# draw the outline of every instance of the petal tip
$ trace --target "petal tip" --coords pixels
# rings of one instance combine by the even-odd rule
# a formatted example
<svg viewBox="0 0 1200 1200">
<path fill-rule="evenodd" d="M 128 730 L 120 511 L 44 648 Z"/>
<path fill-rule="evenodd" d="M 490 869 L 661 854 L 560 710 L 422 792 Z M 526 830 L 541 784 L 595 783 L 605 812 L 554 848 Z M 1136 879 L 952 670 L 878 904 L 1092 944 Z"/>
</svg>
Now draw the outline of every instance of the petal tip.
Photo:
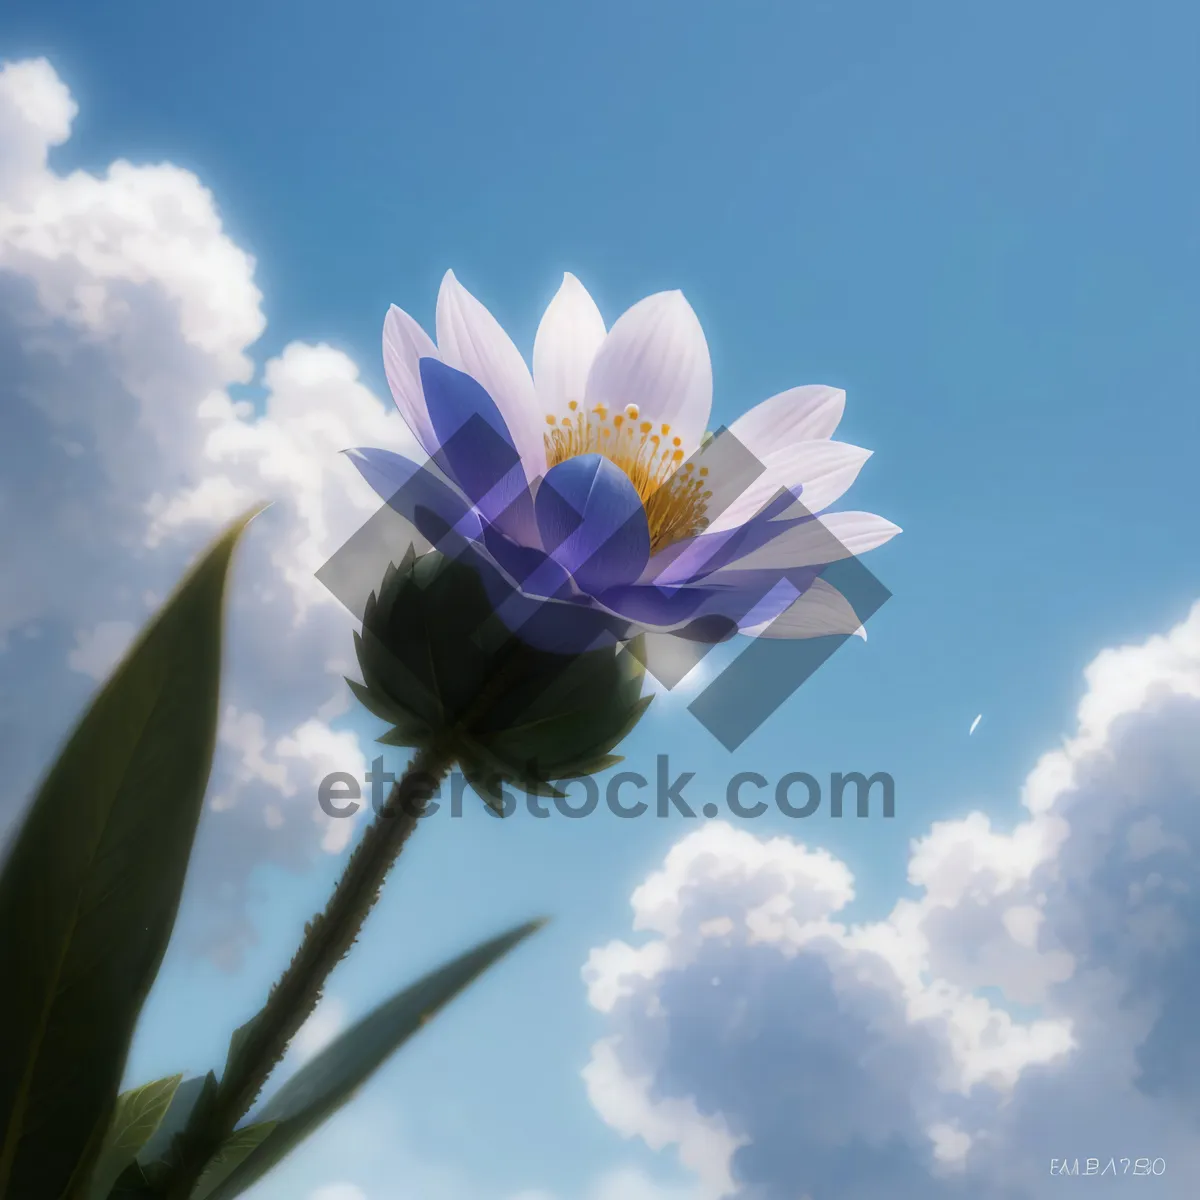
<svg viewBox="0 0 1200 1200">
<path fill-rule="evenodd" d="M 382 332 L 385 348 L 389 341 L 399 336 L 405 314 L 396 304 L 390 304 L 384 319 Z"/>
</svg>

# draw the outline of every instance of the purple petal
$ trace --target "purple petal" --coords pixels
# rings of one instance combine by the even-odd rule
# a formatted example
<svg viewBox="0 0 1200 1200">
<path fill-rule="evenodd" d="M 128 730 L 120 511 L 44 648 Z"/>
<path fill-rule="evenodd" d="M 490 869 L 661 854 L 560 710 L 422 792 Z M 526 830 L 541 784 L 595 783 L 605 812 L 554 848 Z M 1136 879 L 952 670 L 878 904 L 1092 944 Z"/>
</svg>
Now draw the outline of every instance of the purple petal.
<svg viewBox="0 0 1200 1200">
<path fill-rule="evenodd" d="M 470 564 L 479 574 L 491 604 L 508 629 L 532 647 L 550 652 L 572 654 L 624 640 L 636 633 L 627 620 L 604 611 L 587 598 L 578 595 L 564 569 L 540 551 L 518 545 L 484 524 L 469 503 L 429 469 L 390 451 L 366 448 L 346 452 L 373 488 L 443 554 Z"/>
<path fill-rule="evenodd" d="M 706 584 L 672 588 L 641 584 L 609 589 L 597 595 L 596 599 L 608 608 L 633 622 L 651 629 L 666 630 L 692 640 L 723 640 L 713 632 L 724 629 L 728 633 L 747 624 L 749 615 L 754 614 L 754 623 L 774 614 L 775 597 L 786 591 L 789 603 L 811 586 L 815 575 L 788 577 L 775 572 L 767 578 L 752 577 L 748 579 L 729 577 L 716 587 Z"/>
<path fill-rule="evenodd" d="M 461 488 L 488 521 L 522 543 L 536 538 L 532 501 L 524 468 L 504 419 L 488 392 L 471 376 L 432 358 L 421 358 L 419 365 L 425 399 L 439 448 L 434 460 Z"/>
<path fill-rule="evenodd" d="M 469 503 L 435 474 L 428 464 L 422 466 L 396 453 L 376 448 L 360 448 L 345 452 L 377 494 L 406 519 L 417 525 L 419 509 L 430 511 L 459 536 L 474 541 L 482 535 L 481 522 Z"/>
<path fill-rule="evenodd" d="M 788 495 L 774 499 L 760 513 L 743 524 L 731 529 L 701 534 L 672 545 L 652 559 L 639 581 L 675 587 L 697 582 L 731 565 L 738 559 L 757 551 L 796 526 L 815 519 L 795 501 L 793 496 Z M 781 508 L 804 513 L 793 519 L 779 519 L 778 514 Z"/>
<path fill-rule="evenodd" d="M 543 544 L 556 562 L 570 573 L 583 591 L 592 593 L 635 581 L 649 561 L 650 537 L 645 509 L 627 474 L 603 455 L 591 454 L 571 458 L 551 469 L 538 487 L 534 511 Z"/>
<path fill-rule="evenodd" d="M 484 530 L 484 542 L 489 554 L 523 591 L 532 596 L 565 598 L 577 595 L 577 590 L 568 571 L 541 549 L 520 545 L 494 528 Z"/>
</svg>

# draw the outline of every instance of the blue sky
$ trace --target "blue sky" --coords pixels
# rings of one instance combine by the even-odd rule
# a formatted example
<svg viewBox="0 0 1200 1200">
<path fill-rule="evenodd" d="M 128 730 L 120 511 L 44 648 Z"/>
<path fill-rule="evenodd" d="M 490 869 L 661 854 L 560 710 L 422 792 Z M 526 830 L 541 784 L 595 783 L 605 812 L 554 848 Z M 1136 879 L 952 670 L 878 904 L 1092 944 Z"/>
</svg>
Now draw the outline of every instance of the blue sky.
<svg viewBox="0 0 1200 1200">
<path fill-rule="evenodd" d="M 47 62 L 79 108 L 67 139 L 36 105 L 0 121 L 0 269 L 4 345 L 22 364 L 22 397 L 97 388 L 98 402 L 56 407 L 60 430 L 77 422 L 115 464 L 126 429 L 131 463 L 153 404 L 137 381 L 161 381 L 164 429 L 181 413 L 179 454 L 161 442 L 110 490 L 125 517 L 203 473 L 187 424 L 211 390 L 254 402 L 254 421 L 326 376 L 354 391 L 356 412 L 387 396 L 378 339 L 389 302 L 431 327 L 438 284 L 450 267 L 525 350 L 565 270 L 581 277 L 609 322 L 643 295 L 680 287 L 701 319 L 714 362 L 714 425 L 791 385 L 824 382 L 848 392 L 840 438 L 875 450 L 847 500 L 905 529 L 866 561 L 894 598 L 736 754 L 726 753 L 673 698 L 658 702 L 624 748 L 632 767 L 652 775 L 656 754 L 696 774 L 688 796 L 718 799 L 733 772 L 888 771 L 896 781 L 896 818 L 791 821 L 774 813 L 738 829 L 825 848 L 853 874 L 855 896 L 836 919 L 876 922 L 930 889 L 910 879 L 910 840 L 979 809 L 1003 832 L 1025 819 L 1021 788 L 1040 757 L 1090 720 L 1087 698 L 1108 684 L 1082 673 L 1105 647 L 1136 645 L 1176 627 L 1186 670 L 1146 650 L 1166 689 L 1193 696 L 1189 609 L 1200 596 L 1193 475 L 1198 434 L 1197 14 L 1190 5 L 1073 5 L 609 3 L 605 5 L 316 3 L 180 6 L 9 1 L 0 12 L 0 60 Z M 630 1013 L 590 1005 L 580 973 L 591 950 L 632 933 L 630 895 L 703 820 L 494 821 L 480 813 L 423 827 L 330 995 L 352 1017 L 423 969 L 510 922 L 547 912 L 554 923 L 431 1027 L 285 1172 L 252 1193 L 273 1200 L 341 1181 L 370 1197 L 601 1197 L 597 1181 L 628 1167 L 667 1188 L 691 1189 L 704 1174 L 629 1118 L 630 1139 L 597 1111 L 580 1076 L 600 1036 L 650 1037 Z M 341 860 L 311 837 L 315 789 L 304 782 L 276 829 L 243 736 L 237 802 L 210 816 L 179 934 L 135 1048 L 130 1077 L 207 1069 L 286 960 L 302 922 L 321 903 Z M 49 635 L 3 642 L 15 665 L 44 652 L 55 662 L 32 735 L 6 682 L 0 724 L 6 754 L 49 753 L 94 683 L 64 664 L 79 626 L 145 619 L 113 573 L 85 620 L 62 604 L 61 576 L 48 566 L 5 604 L 3 635 L 42 622 Z M 298 633 L 285 671 L 260 644 L 244 693 L 274 749 L 335 693 L 327 656 L 349 653 L 350 620 L 331 612 L 318 634 Z M 752 1140 L 735 1173 L 746 1195 L 774 1200 L 770 1134 L 663 1050 L 658 1093 L 694 1096 Z M 687 1004 L 666 1044 L 716 1059 L 730 1011 Z M 173 175 L 158 200 L 108 173 L 113 161 L 176 164 L 211 192 L 213 211 Z M 39 385 L 26 308 L 75 336 L 65 373 Z M 145 590 L 159 592 L 203 539 L 202 519 L 165 543 L 174 557 L 136 555 Z M 38 523 L 18 510 L 4 541 L 15 556 L 38 554 Z M 80 315 L 87 278 L 134 317 Z M 760 1012 L 762 1045 L 800 1020 L 782 1004 Z M 1104 795 L 1174 796 L 1159 778 L 1101 789 Z M 368 757 L 375 726 L 349 712 L 327 726 L 359 735 Z M 311 481 L 263 468 L 253 485 L 302 491 Z M 0 419 L 13 446 L 34 427 L 7 403 Z M 21 139 L 22 120 L 53 144 L 47 168 Z M 14 493 L 30 468 L 5 451 L 0 464 Z M 106 182 L 90 200 L 67 178 L 76 169 Z M 86 473 L 68 484 L 74 499 L 109 485 Z M 335 447 L 313 469 L 343 478 Z M 19 188 L 34 178 L 49 200 L 38 207 Z M 274 527 L 263 518 L 258 554 L 268 556 Z M 912 1196 L 941 1193 L 917 1175 Z M 812 1048 L 789 1048 L 801 1073 Z M 130 536 L 153 549 L 144 521 Z"/>
</svg>

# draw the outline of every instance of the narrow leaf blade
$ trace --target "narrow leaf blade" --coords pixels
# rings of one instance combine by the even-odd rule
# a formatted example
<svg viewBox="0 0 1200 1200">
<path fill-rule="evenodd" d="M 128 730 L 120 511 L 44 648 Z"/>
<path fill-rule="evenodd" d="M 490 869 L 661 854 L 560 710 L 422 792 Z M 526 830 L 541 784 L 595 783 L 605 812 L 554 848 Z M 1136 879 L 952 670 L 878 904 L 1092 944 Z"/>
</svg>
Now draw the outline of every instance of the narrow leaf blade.
<svg viewBox="0 0 1200 1200">
<path fill-rule="evenodd" d="M 0 877 L 0 978 L 5 981 L 5 1019 L 0 1022 L 0 1197 L 82 1196 L 114 1106 L 134 1025 L 160 964 L 173 926 L 212 761 L 217 729 L 224 590 L 232 553 L 252 513 L 232 525 L 200 558 L 95 697 L 47 775 L 11 844 Z"/>
<path fill-rule="evenodd" d="M 205 1169 L 191 1195 L 190 1200 L 208 1200 L 216 1190 L 276 1128 L 276 1123 L 268 1121 L 253 1124 L 234 1131 Z"/>
<path fill-rule="evenodd" d="M 242 1193 L 293 1150 L 307 1136 L 345 1104 L 383 1063 L 450 1001 L 512 949 L 546 924 L 540 920 L 526 923 L 484 943 L 430 973 L 385 1002 L 337 1038 L 281 1087 L 256 1118 L 259 1122 L 274 1122 L 275 1128 L 206 1200 L 228 1200 Z"/>
</svg>

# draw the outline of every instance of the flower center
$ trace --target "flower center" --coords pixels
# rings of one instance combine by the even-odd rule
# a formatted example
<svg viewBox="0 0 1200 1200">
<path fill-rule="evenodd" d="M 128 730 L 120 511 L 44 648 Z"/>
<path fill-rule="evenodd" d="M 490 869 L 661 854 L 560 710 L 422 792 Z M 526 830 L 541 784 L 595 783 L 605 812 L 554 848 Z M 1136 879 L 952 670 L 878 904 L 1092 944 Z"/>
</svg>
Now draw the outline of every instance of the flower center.
<svg viewBox="0 0 1200 1200">
<path fill-rule="evenodd" d="M 681 438 L 672 435 L 670 425 L 641 420 L 638 405 L 629 403 L 622 411 L 611 415 L 605 406 L 598 406 L 586 413 L 575 400 L 569 402 L 567 416 L 546 415 L 548 430 L 544 436 L 548 469 L 576 456 L 598 452 L 626 472 L 645 508 L 650 534 L 651 554 L 702 531 L 709 524 L 704 512 L 712 493 L 704 488 L 708 468 L 685 463 Z"/>
</svg>

